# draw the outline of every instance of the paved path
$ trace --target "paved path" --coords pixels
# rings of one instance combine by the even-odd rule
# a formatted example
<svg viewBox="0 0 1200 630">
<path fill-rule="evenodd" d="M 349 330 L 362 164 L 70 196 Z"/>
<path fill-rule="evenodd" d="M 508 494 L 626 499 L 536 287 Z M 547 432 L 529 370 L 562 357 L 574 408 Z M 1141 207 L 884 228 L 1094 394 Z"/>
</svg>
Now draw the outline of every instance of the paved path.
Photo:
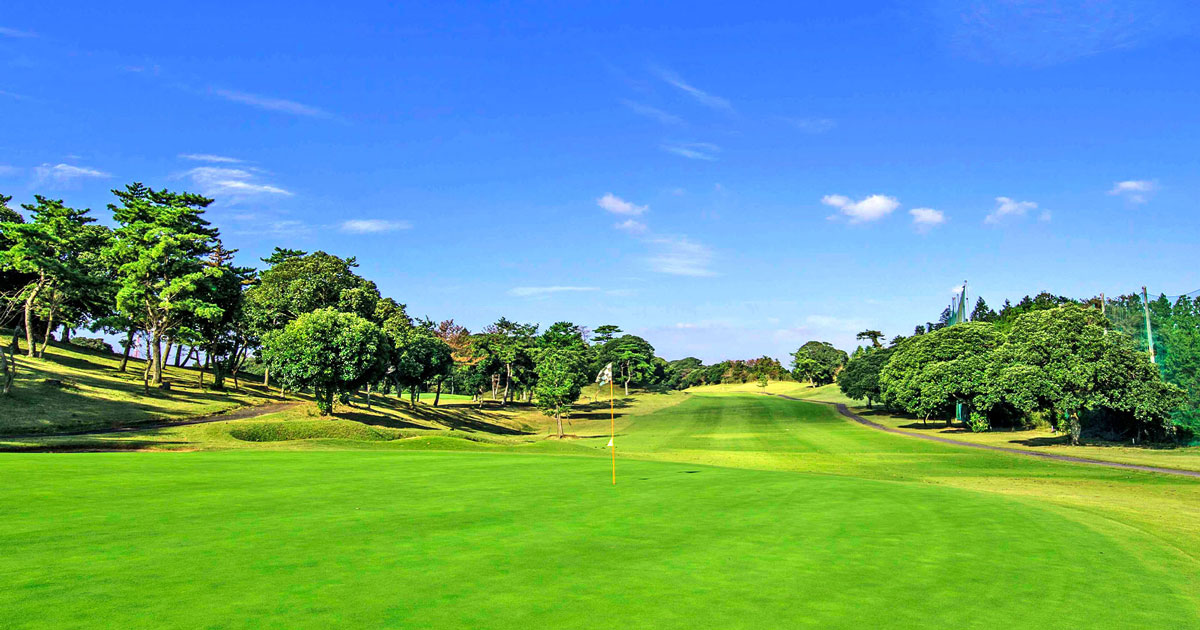
<svg viewBox="0 0 1200 630">
<path fill-rule="evenodd" d="M 1166 474 L 1200 478 L 1200 471 L 1195 471 L 1139 465 L 1090 459 L 1065 455 L 1028 451 L 1019 449 L 966 442 L 939 436 L 913 433 L 885 426 L 862 417 L 849 410 L 845 404 L 811 400 L 792 397 L 780 394 L 770 394 L 786 399 L 795 401 L 834 405 L 842 415 L 865 426 L 890 433 L 963 447 L 1003 452 L 1058 461 Z"/>
<path fill-rule="evenodd" d="M 101 428 L 64 432 L 36 434 L 4 435 L 0 439 L 34 439 L 52 437 L 63 437 L 136 432 L 173 427 L 225 421 L 249 419 L 286 410 L 300 404 L 299 402 L 284 402 L 252 406 L 240 407 L 226 412 L 197 417 L 185 420 L 152 422 L 117 428 Z"/>
</svg>

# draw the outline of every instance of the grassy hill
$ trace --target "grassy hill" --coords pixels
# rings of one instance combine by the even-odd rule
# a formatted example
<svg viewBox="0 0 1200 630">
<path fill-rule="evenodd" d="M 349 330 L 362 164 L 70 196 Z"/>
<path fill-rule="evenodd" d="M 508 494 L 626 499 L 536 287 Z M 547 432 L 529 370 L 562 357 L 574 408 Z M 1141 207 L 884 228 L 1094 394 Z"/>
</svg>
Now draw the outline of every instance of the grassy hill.
<svg viewBox="0 0 1200 630">
<path fill-rule="evenodd" d="M 350 442 L 373 450 L 207 452 L 175 454 L 0 454 L 0 473 L 6 480 L 0 601 L 4 625 L 17 628 L 95 625 L 166 628 L 208 626 L 361 627 L 612 627 L 1043 628 L 1047 619 L 1070 628 L 1183 628 L 1200 626 L 1200 562 L 1188 550 L 1200 544 L 1200 483 L 1190 479 L 1047 462 L 926 442 L 875 431 L 844 420 L 830 408 L 768 396 L 679 394 L 654 412 L 635 414 L 633 400 L 618 424 L 618 485 L 610 485 L 606 417 L 579 418 L 576 440 L 497 445 L 454 440 L 472 450 L 422 452 L 402 447 L 428 438 L 393 440 L 355 434 Z M 307 419 L 289 422 L 302 438 Z"/>
</svg>

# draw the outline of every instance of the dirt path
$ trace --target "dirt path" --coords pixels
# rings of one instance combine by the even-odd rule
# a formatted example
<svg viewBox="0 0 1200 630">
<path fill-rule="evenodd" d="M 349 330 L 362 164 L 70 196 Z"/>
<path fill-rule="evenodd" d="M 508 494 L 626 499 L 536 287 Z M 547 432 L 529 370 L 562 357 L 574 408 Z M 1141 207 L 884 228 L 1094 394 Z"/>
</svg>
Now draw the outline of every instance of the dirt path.
<svg viewBox="0 0 1200 630">
<path fill-rule="evenodd" d="M 65 432 L 0 436 L 0 439 L 35 439 L 53 437 L 65 437 L 120 433 L 127 433 L 174 427 L 225 421 L 249 419 L 287 410 L 302 403 L 296 402 L 285 402 L 235 408 L 231 411 L 207 415 L 179 421 L 163 421 L 144 423 L 131 426 L 116 428 L 100 428 Z"/>
<path fill-rule="evenodd" d="M 834 405 L 842 415 L 865 426 L 890 433 L 957 446 L 1009 453 L 1026 456 L 1058 461 L 1166 474 L 1200 478 L 1200 471 L 1193 471 L 1105 461 L 1056 454 L 1035 452 L 1012 448 L 966 442 L 938 436 L 912 433 L 885 426 L 862 417 L 850 411 L 845 404 L 810 400 L 792 397 L 780 394 L 768 394 L 795 401 Z"/>
</svg>

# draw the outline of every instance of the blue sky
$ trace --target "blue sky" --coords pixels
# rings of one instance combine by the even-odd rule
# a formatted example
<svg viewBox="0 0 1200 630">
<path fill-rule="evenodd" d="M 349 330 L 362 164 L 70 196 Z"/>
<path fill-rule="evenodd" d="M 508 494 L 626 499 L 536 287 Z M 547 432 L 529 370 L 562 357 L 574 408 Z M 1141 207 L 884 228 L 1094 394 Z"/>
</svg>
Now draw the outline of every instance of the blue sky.
<svg viewBox="0 0 1200 630">
<path fill-rule="evenodd" d="M 209 215 L 246 263 L 282 246 L 357 256 L 363 273 L 417 316 L 453 318 L 475 330 L 502 315 L 523 321 L 616 324 L 645 336 L 669 359 L 692 355 L 708 360 L 785 354 L 813 337 L 852 349 L 854 332 L 870 326 L 893 336 L 936 317 L 962 279 L 994 305 L 1040 289 L 1079 297 L 1148 287 L 1174 295 L 1200 288 L 1197 266 L 1200 184 L 1200 44 L 1196 37 L 1198 10 L 1188 2 L 963 2 L 704 4 L 650 7 L 639 3 L 224 3 L 8 3 L 0 16 L 0 191 L 28 203 L 35 191 L 104 213 L 110 189 L 134 180 L 217 197 Z"/>
</svg>

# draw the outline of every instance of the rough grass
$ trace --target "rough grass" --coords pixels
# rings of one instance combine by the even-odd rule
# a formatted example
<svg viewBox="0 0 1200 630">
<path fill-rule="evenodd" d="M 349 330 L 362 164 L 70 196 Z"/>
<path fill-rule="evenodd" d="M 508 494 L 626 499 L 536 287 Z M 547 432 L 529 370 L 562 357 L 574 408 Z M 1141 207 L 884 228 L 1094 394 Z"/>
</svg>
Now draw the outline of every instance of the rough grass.
<svg viewBox="0 0 1200 630">
<path fill-rule="evenodd" d="M 838 417 L 830 408 L 772 397 L 682 395 L 682 402 L 619 419 L 619 485 L 610 486 L 607 435 L 500 447 L 430 434 L 428 448 L 469 447 L 475 451 L 426 453 L 392 450 L 426 438 L 356 443 L 383 451 L 42 454 L 0 454 L 5 527 L 0 529 L 0 625 L 8 627 L 311 627 L 864 628 L 960 627 L 969 628 L 1193 628 L 1200 624 L 1200 565 L 1193 553 L 1200 541 L 1200 485 L 1193 480 L 1040 461 L 919 441 L 867 429 Z M 576 424 L 581 435 L 608 418 L 587 418 Z"/>
<path fill-rule="evenodd" d="M 18 356 L 18 372 L 11 395 L 0 399 L 0 435 L 32 435 L 47 433 L 119 428 L 219 413 L 240 407 L 288 400 L 292 398 L 244 381 L 236 388 L 231 378 L 226 392 L 218 392 L 199 387 L 199 371 L 193 369 L 168 367 L 163 377 L 171 386 L 170 391 L 151 388 L 148 396 L 143 386 L 144 361 L 131 359 L 125 373 L 119 372 L 120 356 L 72 345 L 52 343 L 43 359 Z M 211 374 L 205 374 L 206 383 L 212 384 Z"/>
</svg>

